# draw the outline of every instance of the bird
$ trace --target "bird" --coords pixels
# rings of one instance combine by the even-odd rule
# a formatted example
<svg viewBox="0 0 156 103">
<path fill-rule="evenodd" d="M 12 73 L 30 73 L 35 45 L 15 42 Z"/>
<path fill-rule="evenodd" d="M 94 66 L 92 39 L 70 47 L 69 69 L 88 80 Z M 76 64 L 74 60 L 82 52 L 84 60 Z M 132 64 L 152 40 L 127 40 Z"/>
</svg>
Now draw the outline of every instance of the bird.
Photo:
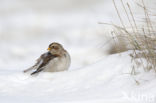
<svg viewBox="0 0 156 103">
<path fill-rule="evenodd" d="M 31 67 L 23 71 L 24 73 L 34 70 L 30 75 L 34 75 L 39 73 L 42 72 L 56 72 L 68 70 L 71 63 L 71 59 L 69 53 L 64 49 L 62 45 L 56 42 L 54 42 L 49 45 L 47 50 L 48 50 L 47 52 L 43 54 L 38 58 L 36 63 Z"/>
</svg>

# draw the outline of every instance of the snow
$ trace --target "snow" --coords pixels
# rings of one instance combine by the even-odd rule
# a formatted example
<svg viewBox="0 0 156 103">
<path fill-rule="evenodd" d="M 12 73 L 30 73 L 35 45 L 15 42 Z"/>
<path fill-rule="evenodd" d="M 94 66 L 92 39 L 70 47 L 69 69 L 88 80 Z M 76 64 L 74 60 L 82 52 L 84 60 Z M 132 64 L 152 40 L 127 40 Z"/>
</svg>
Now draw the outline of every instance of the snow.
<svg viewBox="0 0 156 103">
<path fill-rule="evenodd" d="M 105 102 L 110 103 L 130 103 L 134 102 L 139 103 L 155 103 L 155 86 L 156 80 L 154 71 L 141 73 L 135 77 L 129 74 L 131 69 L 131 60 L 128 54 L 131 52 L 124 52 L 126 53 L 111 55 L 103 58 L 95 63 L 85 67 L 74 70 L 64 71 L 65 72 L 47 73 L 41 73 L 37 76 L 30 76 L 29 74 L 25 74 L 20 70 L 1 70 L 0 75 L 0 81 L 2 81 L 0 87 L 1 91 L 0 95 L 0 99 L 2 103 L 28 103 L 26 102 L 35 103 L 44 103 L 42 102 L 51 103 L 97 103 L 101 103 Z M 139 86 L 135 81 L 135 79 L 140 82 Z"/>
<path fill-rule="evenodd" d="M 156 93 L 155 89 L 156 81 L 156 75 L 154 71 L 144 72 L 142 68 L 138 69 L 139 75 L 130 75 L 132 65 L 130 56 L 131 50 L 120 54 L 106 55 L 106 52 L 109 47 L 109 39 L 108 37 L 112 28 L 105 25 L 98 24 L 98 22 L 108 22 L 119 23 L 116 13 L 111 0 L 63 0 L 56 2 L 53 0 L 46 0 L 47 2 L 40 0 L 35 1 L 27 0 L 1 0 L 0 7 L 1 14 L 0 19 L 0 82 L 0 102 L 3 103 L 156 103 Z M 33 65 L 38 57 L 45 52 L 49 44 L 54 41 L 63 44 L 64 48 L 70 53 L 72 61 L 71 65 L 68 71 L 51 73 L 42 73 L 37 76 L 31 76 L 28 74 L 24 74 L 22 71 Z M 137 10 L 135 4 L 132 8 L 138 16 L 141 9 Z M 146 4 L 150 5 L 150 3 L 146 0 Z M 152 0 L 152 5 L 154 4 L 154 0 Z M 116 3 L 121 5 L 120 2 L 116 2 Z M 126 0 L 127 2 L 132 0 Z"/>
<path fill-rule="evenodd" d="M 117 55 L 114 56 L 104 58 L 98 62 L 84 68 L 81 68 L 77 70 L 72 70 L 63 72 L 53 73 L 43 73 L 36 77 L 31 77 L 30 75 L 21 73 L 21 71 L 17 71 L 13 73 L 5 73 L 6 71 L 3 72 L 1 76 L 2 80 L 0 81 L 7 81 L 2 84 L 0 88 L 3 88 L 2 93 L 0 93 L 4 95 L 0 96 L 0 97 L 4 98 L 4 102 L 6 102 L 5 98 L 10 97 L 18 96 L 18 98 L 23 98 L 21 102 L 35 102 L 40 101 L 49 102 L 67 102 L 78 101 L 76 102 L 88 101 L 103 100 L 114 97 L 117 97 L 122 94 L 119 92 L 120 86 L 118 82 L 116 81 L 120 80 L 115 78 L 120 78 L 120 76 L 122 75 L 118 71 L 128 65 L 130 61 L 127 61 L 127 57 L 124 64 L 122 60 L 126 57 L 125 56 L 120 59 L 121 57 Z M 114 91 L 115 90 L 119 91 L 112 95 L 110 91 Z M 13 97 L 13 100 L 8 99 L 10 100 L 8 101 L 17 101 Z M 116 68 L 116 64 L 123 64 L 117 67 Z M 114 58 L 113 62 L 112 58 Z M 1 98 L 2 102 L 3 100 L 2 98 Z M 121 77 L 122 79 L 124 76 Z M 3 78 L 6 77 L 8 78 Z"/>
</svg>

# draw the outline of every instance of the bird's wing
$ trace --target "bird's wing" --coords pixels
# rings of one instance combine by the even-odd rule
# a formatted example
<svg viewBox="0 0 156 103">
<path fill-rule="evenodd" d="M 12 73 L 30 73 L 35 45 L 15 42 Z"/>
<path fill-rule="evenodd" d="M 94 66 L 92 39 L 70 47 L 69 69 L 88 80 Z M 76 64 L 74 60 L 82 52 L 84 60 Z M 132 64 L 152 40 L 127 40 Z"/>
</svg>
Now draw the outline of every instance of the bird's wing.
<svg viewBox="0 0 156 103">
<path fill-rule="evenodd" d="M 54 59 L 56 56 L 53 55 L 49 52 L 42 54 L 39 59 L 38 59 L 36 64 L 38 65 L 37 69 L 35 69 L 37 70 L 30 74 L 32 75 L 42 71 L 43 69 L 44 71 L 43 67 L 48 64 L 50 60 Z"/>
<path fill-rule="evenodd" d="M 38 58 L 36 63 L 34 65 L 27 69 L 23 71 L 25 73 L 36 68 L 39 64 L 41 62 L 41 58 L 42 57 Z"/>
</svg>

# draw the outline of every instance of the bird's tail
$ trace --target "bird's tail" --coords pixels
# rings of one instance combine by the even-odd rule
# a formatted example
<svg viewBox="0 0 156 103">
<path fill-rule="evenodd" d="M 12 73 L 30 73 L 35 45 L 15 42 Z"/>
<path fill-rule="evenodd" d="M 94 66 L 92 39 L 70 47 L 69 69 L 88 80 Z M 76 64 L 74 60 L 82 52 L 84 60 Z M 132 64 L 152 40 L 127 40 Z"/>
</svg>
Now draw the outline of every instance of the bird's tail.
<svg viewBox="0 0 156 103">
<path fill-rule="evenodd" d="M 42 71 L 43 71 L 43 69 L 39 69 L 30 74 L 32 75 L 36 74 Z"/>
<path fill-rule="evenodd" d="M 25 73 L 32 70 L 33 69 L 35 68 L 33 67 L 31 67 L 23 71 Z"/>
</svg>

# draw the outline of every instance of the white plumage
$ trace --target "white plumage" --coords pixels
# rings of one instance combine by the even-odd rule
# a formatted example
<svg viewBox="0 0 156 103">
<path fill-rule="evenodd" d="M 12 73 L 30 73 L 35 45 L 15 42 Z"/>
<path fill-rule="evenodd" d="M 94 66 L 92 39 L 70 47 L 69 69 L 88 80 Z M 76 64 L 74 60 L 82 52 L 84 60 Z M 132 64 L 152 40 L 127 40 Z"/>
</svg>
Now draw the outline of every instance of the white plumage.
<svg viewBox="0 0 156 103">
<path fill-rule="evenodd" d="M 61 44 L 57 43 L 53 43 L 49 45 L 48 52 L 45 53 L 41 55 L 39 59 L 37 59 L 37 63 L 33 66 L 25 70 L 24 72 L 26 72 L 30 71 L 34 69 L 35 71 L 31 73 L 31 75 L 38 74 L 38 73 L 43 71 L 44 72 L 57 72 L 61 71 L 68 70 L 68 69 L 70 65 L 71 61 L 69 53 L 65 50 Z"/>
</svg>

